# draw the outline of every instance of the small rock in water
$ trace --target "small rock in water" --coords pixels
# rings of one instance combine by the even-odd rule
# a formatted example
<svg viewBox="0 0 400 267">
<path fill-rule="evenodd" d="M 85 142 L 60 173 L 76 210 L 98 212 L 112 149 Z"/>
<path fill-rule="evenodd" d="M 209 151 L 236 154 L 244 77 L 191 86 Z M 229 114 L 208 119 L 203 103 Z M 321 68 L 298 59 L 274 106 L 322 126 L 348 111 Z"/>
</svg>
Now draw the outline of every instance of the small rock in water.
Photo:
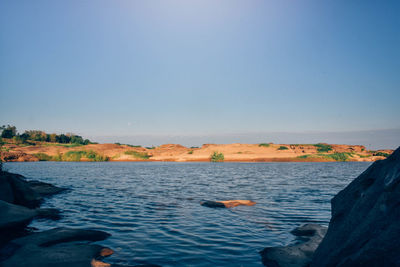
<svg viewBox="0 0 400 267">
<path fill-rule="evenodd" d="M 203 206 L 214 208 L 229 208 L 239 206 L 239 205 L 252 206 L 256 204 L 256 202 L 249 200 L 228 200 L 224 201 L 204 201 L 199 203 Z"/>
</svg>

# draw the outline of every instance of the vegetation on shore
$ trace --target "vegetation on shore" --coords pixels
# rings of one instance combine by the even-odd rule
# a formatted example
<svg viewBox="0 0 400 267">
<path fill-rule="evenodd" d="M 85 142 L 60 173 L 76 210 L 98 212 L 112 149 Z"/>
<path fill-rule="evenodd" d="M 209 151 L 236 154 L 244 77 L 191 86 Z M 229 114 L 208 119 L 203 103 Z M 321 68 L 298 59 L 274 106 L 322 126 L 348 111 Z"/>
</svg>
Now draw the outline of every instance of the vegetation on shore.
<svg viewBox="0 0 400 267">
<path fill-rule="evenodd" d="M 268 147 L 271 145 L 268 143 L 261 143 L 257 146 L 262 147 Z"/>
<path fill-rule="evenodd" d="M 80 160 L 89 161 L 95 161 L 93 162 L 102 161 L 107 161 L 110 159 L 106 156 L 104 156 L 99 154 L 94 151 L 91 150 L 87 151 L 81 150 L 83 151 L 69 151 L 63 154 L 59 152 L 56 156 L 51 156 L 45 153 L 38 153 L 32 154 L 40 161 L 82 161 Z"/>
<path fill-rule="evenodd" d="M 211 154 L 210 159 L 211 162 L 223 162 L 224 160 L 224 155 L 223 153 L 215 152 L 217 151 L 213 152 L 213 154 Z"/>
<path fill-rule="evenodd" d="M 288 150 L 289 148 L 285 146 L 281 146 L 276 150 Z"/>
<path fill-rule="evenodd" d="M 136 158 L 141 159 L 145 159 L 145 160 L 150 158 L 152 156 L 145 152 L 131 151 L 126 151 L 124 152 L 126 155 L 130 155 Z"/>
<path fill-rule="evenodd" d="M 59 144 L 70 144 L 75 146 L 82 145 L 95 144 L 88 139 L 83 139 L 83 137 L 72 133 L 62 134 L 54 134 L 56 133 L 49 134 L 43 131 L 37 130 L 28 130 L 21 134 L 18 133 L 15 126 L 7 125 L 8 126 L 2 125 L 4 126 L 0 126 L 1 137 L 4 138 L 12 139 L 16 144 L 35 145 L 34 141 L 39 142 L 45 142 Z"/>
</svg>

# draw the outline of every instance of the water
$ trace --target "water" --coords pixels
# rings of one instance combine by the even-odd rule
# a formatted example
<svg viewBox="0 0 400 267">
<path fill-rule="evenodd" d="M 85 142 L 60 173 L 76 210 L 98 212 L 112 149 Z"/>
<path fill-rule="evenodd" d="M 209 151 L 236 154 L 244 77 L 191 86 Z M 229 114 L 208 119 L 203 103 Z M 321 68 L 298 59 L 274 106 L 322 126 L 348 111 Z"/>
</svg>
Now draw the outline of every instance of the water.
<svg viewBox="0 0 400 267">
<path fill-rule="evenodd" d="M 262 266 L 258 252 L 268 246 L 286 245 L 295 239 L 289 232 L 295 227 L 304 223 L 316 223 L 327 225 L 330 218 L 330 199 L 370 165 L 370 163 L 195 163 L 124 162 L 78 163 L 60 162 L 31 162 L 29 163 L 6 163 L 5 168 L 10 171 L 22 174 L 31 179 L 36 179 L 73 190 L 47 199 L 43 207 L 60 208 L 63 212 L 63 218 L 58 221 L 36 220 L 30 226 L 43 230 L 55 227 L 86 227 L 105 231 L 113 234 L 110 238 L 99 243 L 115 250 L 115 254 L 109 258 L 107 262 L 133 265 L 137 264 L 152 263 L 164 266 Z M 249 199 L 257 202 L 256 206 L 241 206 L 230 209 L 216 209 L 204 207 L 198 203 L 202 200 L 225 200 L 228 199 Z"/>
</svg>

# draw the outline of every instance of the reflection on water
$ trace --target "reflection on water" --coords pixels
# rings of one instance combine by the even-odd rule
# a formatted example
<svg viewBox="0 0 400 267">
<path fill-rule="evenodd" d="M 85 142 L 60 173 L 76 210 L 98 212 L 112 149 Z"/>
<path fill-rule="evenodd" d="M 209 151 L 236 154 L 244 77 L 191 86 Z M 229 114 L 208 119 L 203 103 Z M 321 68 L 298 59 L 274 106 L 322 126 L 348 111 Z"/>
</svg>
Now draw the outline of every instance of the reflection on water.
<svg viewBox="0 0 400 267">
<path fill-rule="evenodd" d="M 87 227 L 106 231 L 112 234 L 110 238 L 100 243 L 114 249 L 116 253 L 107 261 L 114 263 L 131 264 L 155 263 L 164 266 L 262 266 L 258 252 L 267 246 L 285 245 L 294 239 L 288 232 L 300 224 L 311 222 L 328 225 L 330 217 L 330 199 L 370 165 L 370 163 L 193 163 L 124 162 L 78 163 L 56 162 L 32 162 L 28 163 L 6 163 L 5 167 L 10 171 L 20 173 L 31 179 L 37 179 L 73 190 L 51 198 L 44 203 L 43 207 L 55 207 L 63 210 L 63 218 L 58 221 L 37 220 L 30 225 L 41 230 L 62 226 L 73 227 Z M 254 206 L 241 206 L 230 209 L 214 209 L 201 206 L 199 202 L 203 200 L 226 200 L 229 199 L 249 199 L 258 203 Z"/>
</svg>

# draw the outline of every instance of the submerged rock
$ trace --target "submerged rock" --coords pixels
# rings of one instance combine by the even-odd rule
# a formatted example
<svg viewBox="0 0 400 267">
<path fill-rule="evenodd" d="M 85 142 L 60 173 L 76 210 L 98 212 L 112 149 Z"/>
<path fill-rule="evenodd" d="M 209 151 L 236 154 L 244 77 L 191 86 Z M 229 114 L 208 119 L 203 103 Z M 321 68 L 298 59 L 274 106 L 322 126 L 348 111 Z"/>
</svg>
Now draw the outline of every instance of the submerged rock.
<svg viewBox="0 0 400 267">
<path fill-rule="evenodd" d="M 228 200 L 224 201 L 203 201 L 199 203 L 203 206 L 214 208 L 229 208 L 239 206 L 239 205 L 252 206 L 256 204 L 256 202 L 249 200 Z"/>
<path fill-rule="evenodd" d="M 320 266 L 400 266 L 400 147 L 394 153 L 385 160 L 376 162 L 332 199 L 332 216 L 327 233 L 314 255 L 311 265 L 315 267 Z"/>
<path fill-rule="evenodd" d="M 96 244 L 84 243 L 80 241 L 99 241 L 105 239 L 111 235 L 101 231 L 80 229 L 56 228 L 54 229 L 32 234 L 24 237 L 13 240 L 8 246 L 13 248 L 13 254 L 7 259 L 0 263 L 0 267 L 52 267 L 56 266 L 65 267 L 111 266 L 98 260 L 99 258 L 111 255 L 113 252 L 112 250 Z"/>
<path fill-rule="evenodd" d="M 270 247 L 266 248 L 260 252 L 262 259 L 263 265 L 271 267 L 293 267 L 308 266 L 310 263 L 314 252 L 324 236 L 326 232 L 327 228 L 316 224 L 306 224 L 295 229 L 291 233 L 296 236 L 297 236 L 300 242 L 296 244 L 283 247 Z"/>
</svg>

